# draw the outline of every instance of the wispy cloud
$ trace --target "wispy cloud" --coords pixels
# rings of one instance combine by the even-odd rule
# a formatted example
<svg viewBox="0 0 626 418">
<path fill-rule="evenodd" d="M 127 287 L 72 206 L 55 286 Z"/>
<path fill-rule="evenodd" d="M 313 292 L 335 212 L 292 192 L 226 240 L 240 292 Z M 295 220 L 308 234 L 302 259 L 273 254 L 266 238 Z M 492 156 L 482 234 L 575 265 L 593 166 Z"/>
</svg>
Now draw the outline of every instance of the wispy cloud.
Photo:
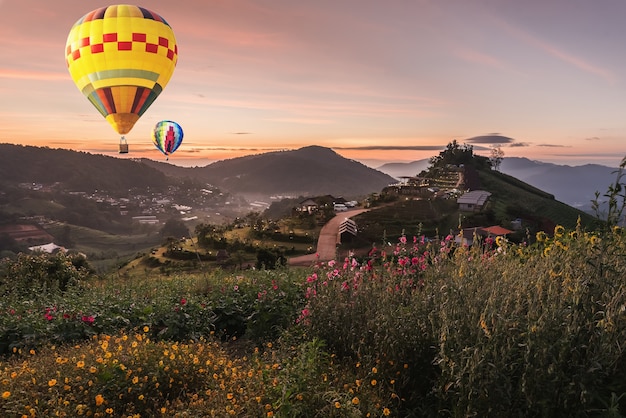
<svg viewBox="0 0 626 418">
<path fill-rule="evenodd" d="M 580 70 L 602 78 L 611 84 L 616 81 L 616 77 L 614 73 L 607 69 L 593 64 L 587 60 L 553 44 L 545 40 L 539 38 L 520 28 L 502 20 L 498 20 L 499 25 L 512 35 L 523 41 L 527 44 L 539 49 L 560 60 Z"/>
<path fill-rule="evenodd" d="M 504 69 L 507 67 L 505 63 L 499 59 L 491 55 L 475 50 L 467 48 L 462 49 L 457 49 L 455 52 L 458 57 L 468 62 L 498 69 Z"/>
<path fill-rule="evenodd" d="M 539 144 L 536 146 L 540 147 L 555 148 L 571 148 L 571 146 L 570 145 L 554 144 Z"/>
<path fill-rule="evenodd" d="M 512 138 L 508 137 L 495 133 L 479 136 L 466 139 L 465 142 L 471 143 L 482 144 L 510 144 L 516 141 Z"/>
<path fill-rule="evenodd" d="M 349 147 L 343 146 L 334 146 L 331 148 L 338 150 L 353 150 L 376 151 L 376 150 L 383 151 L 408 151 L 422 151 L 441 150 L 446 147 L 439 145 L 426 145 L 404 146 L 393 145 L 385 146 L 373 145 L 375 146 L 353 146 Z"/>
</svg>

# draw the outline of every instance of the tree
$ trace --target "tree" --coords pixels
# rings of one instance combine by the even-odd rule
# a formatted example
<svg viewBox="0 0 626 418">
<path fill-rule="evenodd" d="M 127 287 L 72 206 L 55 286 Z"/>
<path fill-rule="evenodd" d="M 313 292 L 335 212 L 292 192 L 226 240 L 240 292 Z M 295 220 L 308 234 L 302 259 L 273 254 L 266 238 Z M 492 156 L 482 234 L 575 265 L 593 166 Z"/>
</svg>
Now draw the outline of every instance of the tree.
<svg viewBox="0 0 626 418">
<path fill-rule="evenodd" d="M 504 153 L 499 145 L 492 148 L 490 156 L 490 161 L 493 169 L 499 172 L 500 166 L 504 157 Z"/>
<path fill-rule="evenodd" d="M 166 222 L 161 230 L 161 237 L 165 238 L 170 237 L 174 237 L 178 238 L 185 237 L 190 237 L 189 231 L 187 227 L 184 222 L 178 219 L 170 218 Z"/>
<path fill-rule="evenodd" d="M 471 163 L 474 158 L 472 144 L 465 144 L 461 145 L 454 139 L 452 142 L 447 145 L 445 150 L 441 151 L 438 156 L 431 157 L 429 161 L 432 167 L 445 167 L 448 165 L 458 165 Z"/>
</svg>

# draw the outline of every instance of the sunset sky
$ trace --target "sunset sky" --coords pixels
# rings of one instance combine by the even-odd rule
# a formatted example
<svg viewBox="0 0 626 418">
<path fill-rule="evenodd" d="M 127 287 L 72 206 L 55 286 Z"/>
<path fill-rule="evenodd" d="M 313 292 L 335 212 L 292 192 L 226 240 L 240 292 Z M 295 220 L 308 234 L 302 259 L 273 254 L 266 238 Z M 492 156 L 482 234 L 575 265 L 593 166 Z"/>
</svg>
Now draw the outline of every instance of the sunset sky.
<svg viewBox="0 0 626 418">
<path fill-rule="evenodd" d="M 314 0 L 146 0 L 138 4 L 163 16 L 174 29 L 179 48 L 178 64 L 168 86 L 127 136 L 131 151 L 126 157 L 166 158 L 151 144 L 150 129 L 163 118 L 177 121 L 185 131 L 184 143 L 168 162 L 183 165 L 205 165 L 215 160 L 318 144 L 375 168 L 386 162 L 406 162 L 434 156 L 452 140 L 472 144 L 477 153 L 488 155 L 490 147 L 500 145 L 506 157 L 515 156 L 572 165 L 591 163 L 617 166 L 626 153 L 626 1 L 622 0 Z M 70 29 L 77 20 L 92 9 L 116 3 L 94 0 L 0 0 L 0 143 L 46 146 L 117 156 L 119 136 L 78 90 L 66 70 L 64 47 Z"/>
</svg>

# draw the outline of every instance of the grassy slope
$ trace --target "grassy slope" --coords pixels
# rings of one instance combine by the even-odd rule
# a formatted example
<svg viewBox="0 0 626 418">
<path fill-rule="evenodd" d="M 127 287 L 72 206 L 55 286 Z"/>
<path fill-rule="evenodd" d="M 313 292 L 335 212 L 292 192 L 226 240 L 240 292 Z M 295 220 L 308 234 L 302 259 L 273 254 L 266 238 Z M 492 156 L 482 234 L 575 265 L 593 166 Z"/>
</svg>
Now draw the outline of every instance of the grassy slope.
<svg viewBox="0 0 626 418">
<path fill-rule="evenodd" d="M 553 199 L 551 195 L 533 187 L 515 178 L 505 174 L 493 171 L 489 172 L 479 170 L 479 176 L 483 189 L 488 190 L 492 193 L 491 199 L 494 211 L 497 219 L 511 219 L 517 217 L 532 216 L 540 218 L 547 218 L 551 223 L 563 225 L 568 228 L 575 227 L 579 215 L 584 226 L 596 224 L 594 217 L 575 208 Z"/>
</svg>

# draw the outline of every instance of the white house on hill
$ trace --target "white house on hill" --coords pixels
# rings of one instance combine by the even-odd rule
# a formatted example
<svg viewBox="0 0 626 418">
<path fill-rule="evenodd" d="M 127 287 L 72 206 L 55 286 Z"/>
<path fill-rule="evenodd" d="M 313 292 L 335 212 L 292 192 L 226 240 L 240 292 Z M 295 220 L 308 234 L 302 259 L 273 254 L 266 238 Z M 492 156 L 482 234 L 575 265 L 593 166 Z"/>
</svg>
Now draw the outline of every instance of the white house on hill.
<svg viewBox="0 0 626 418">
<path fill-rule="evenodd" d="M 472 190 L 474 191 L 467 192 L 460 196 L 457 200 L 460 211 L 475 212 L 482 210 L 492 193 L 482 190 Z"/>
</svg>

